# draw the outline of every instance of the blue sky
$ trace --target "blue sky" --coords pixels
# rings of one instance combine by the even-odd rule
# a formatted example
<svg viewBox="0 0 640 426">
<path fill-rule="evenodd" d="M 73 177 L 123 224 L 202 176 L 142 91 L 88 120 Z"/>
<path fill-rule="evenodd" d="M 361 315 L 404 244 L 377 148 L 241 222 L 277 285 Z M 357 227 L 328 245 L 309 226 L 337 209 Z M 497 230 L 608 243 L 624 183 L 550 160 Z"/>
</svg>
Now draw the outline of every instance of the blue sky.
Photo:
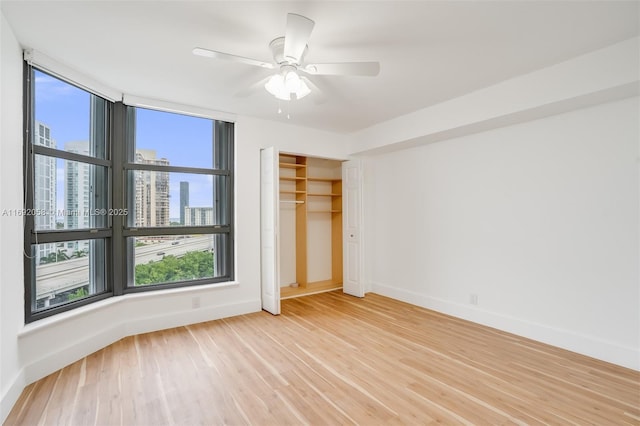
<svg viewBox="0 0 640 426">
<path fill-rule="evenodd" d="M 213 125 L 211 120 L 143 109 L 138 109 L 136 120 L 136 149 L 155 149 L 157 158 L 168 158 L 170 165 L 209 168 L 212 164 L 212 139 Z M 56 142 L 57 149 L 64 149 L 65 143 L 73 141 L 89 141 L 90 95 L 86 92 L 36 70 L 35 118 L 50 127 L 52 137 Z M 170 217 L 179 218 L 179 191 L 180 181 L 188 181 L 190 185 L 190 205 L 195 206 L 212 206 L 212 177 L 204 175 L 170 174 Z M 59 167 L 57 171 L 58 177 L 57 199 L 58 209 L 64 209 L 64 169 Z M 63 167 L 63 162 L 57 162 Z"/>
</svg>

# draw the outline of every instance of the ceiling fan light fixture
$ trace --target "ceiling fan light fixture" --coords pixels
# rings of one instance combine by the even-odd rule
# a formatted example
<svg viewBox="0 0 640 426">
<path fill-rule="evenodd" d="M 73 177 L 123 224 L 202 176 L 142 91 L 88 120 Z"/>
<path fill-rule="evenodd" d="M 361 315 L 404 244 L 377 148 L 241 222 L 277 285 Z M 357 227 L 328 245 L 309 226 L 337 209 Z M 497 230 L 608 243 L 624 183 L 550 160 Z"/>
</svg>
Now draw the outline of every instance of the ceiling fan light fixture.
<svg viewBox="0 0 640 426">
<path fill-rule="evenodd" d="M 301 81 L 299 76 L 298 75 L 295 71 L 291 71 L 287 73 L 286 74 L 284 78 L 285 88 L 286 86 L 287 91 L 292 92 L 296 92 L 300 89 L 300 85 Z"/>
<path fill-rule="evenodd" d="M 311 93 L 311 91 L 304 81 L 299 77 L 295 71 L 289 71 L 284 76 L 281 74 L 276 74 L 271 77 L 264 86 L 267 91 L 278 99 L 282 100 L 301 99 Z"/>
<path fill-rule="evenodd" d="M 267 91 L 278 99 L 283 100 L 290 100 L 290 92 L 288 92 L 285 86 L 284 77 L 280 74 L 274 74 L 268 81 L 265 85 L 265 88 Z"/>
<path fill-rule="evenodd" d="M 304 81 L 300 79 L 299 89 L 296 93 L 296 97 L 297 99 L 301 99 L 311 93 L 311 92 L 310 88 L 306 85 Z"/>
</svg>

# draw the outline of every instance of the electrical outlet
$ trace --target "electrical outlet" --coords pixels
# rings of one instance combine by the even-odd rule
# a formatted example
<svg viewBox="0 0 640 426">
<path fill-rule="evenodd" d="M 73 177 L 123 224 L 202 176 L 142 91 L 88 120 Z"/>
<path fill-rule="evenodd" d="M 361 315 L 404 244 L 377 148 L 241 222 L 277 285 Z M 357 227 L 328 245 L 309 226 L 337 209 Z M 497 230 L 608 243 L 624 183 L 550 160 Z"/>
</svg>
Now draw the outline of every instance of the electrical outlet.
<svg viewBox="0 0 640 426">
<path fill-rule="evenodd" d="M 478 305 L 478 295 L 476 294 L 471 294 L 470 297 L 470 304 L 474 305 Z"/>
<path fill-rule="evenodd" d="M 200 297 L 198 296 L 194 296 L 192 299 L 192 308 L 195 309 L 199 308 L 200 306 Z"/>
</svg>

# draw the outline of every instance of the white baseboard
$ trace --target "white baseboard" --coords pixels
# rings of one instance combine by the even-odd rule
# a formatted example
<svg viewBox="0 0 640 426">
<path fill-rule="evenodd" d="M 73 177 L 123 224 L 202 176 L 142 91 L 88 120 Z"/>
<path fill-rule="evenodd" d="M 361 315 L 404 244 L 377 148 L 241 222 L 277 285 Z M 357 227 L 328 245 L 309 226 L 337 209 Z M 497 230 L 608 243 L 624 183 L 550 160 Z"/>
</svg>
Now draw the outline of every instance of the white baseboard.
<svg viewBox="0 0 640 426">
<path fill-rule="evenodd" d="M 167 314 L 135 318 L 126 318 L 119 322 L 115 322 L 91 335 L 81 337 L 70 346 L 51 352 L 23 367 L 15 378 L 11 380 L 8 389 L 2 396 L 0 403 L 0 424 L 4 421 L 26 386 L 70 364 L 127 336 L 193 324 L 228 317 L 256 312 L 261 309 L 261 303 L 259 299 L 240 303 L 204 307 L 200 309 L 179 311 Z M 128 301 L 122 301 L 125 305 Z"/>
<path fill-rule="evenodd" d="M 204 307 L 196 310 L 188 310 L 173 313 L 169 315 L 163 314 L 145 318 L 132 323 L 124 323 L 125 335 L 123 337 L 166 329 L 204 322 L 261 311 L 261 301 L 258 299 L 253 301 L 249 301 L 231 304 Z"/>
<path fill-rule="evenodd" d="M 388 297 L 487 326 L 581 354 L 625 367 L 640 371 L 640 349 L 636 348 L 623 346 L 594 336 L 590 336 L 559 328 L 481 309 L 476 306 L 457 303 L 419 293 L 397 288 L 380 283 L 372 282 L 372 292 Z"/>
<path fill-rule="evenodd" d="M 1 395 L 0 402 L 0 423 L 3 423 L 9 414 L 11 410 L 20 396 L 26 384 L 24 377 L 24 370 L 20 370 L 16 376 L 10 382 L 11 384 L 5 392 Z"/>
</svg>

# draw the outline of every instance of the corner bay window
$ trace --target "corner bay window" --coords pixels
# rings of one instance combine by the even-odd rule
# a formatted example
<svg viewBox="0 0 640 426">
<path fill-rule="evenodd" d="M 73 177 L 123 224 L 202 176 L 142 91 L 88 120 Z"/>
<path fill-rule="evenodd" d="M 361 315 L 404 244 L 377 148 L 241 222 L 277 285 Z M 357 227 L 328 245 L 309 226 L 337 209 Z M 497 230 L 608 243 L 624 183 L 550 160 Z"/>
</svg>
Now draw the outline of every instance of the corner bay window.
<svg viewBox="0 0 640 426">
<path fill-rule="evenodd" d="M 111 102 L 29 65 L 25 65 L 25 227 L 25 319 L 29 322 L 102 299 L 127 293 L 182 286 L 214 283 L 233 280 L 233 198 L 233 123 L 129 106 L 119 102 Z"/>
</svg>

